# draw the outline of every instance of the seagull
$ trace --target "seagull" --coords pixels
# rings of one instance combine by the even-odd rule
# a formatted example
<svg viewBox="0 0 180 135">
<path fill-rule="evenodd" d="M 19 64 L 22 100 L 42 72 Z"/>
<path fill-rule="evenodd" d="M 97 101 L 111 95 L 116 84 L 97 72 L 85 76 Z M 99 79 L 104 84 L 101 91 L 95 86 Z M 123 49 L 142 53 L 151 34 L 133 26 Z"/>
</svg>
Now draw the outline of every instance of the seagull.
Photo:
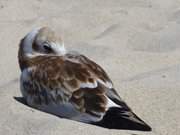
<svg viewBox="0 0 180 135">
<path fill-rule="evenodd" d="M 32 30 L 20 41 L 18 55 L 19 64 L 21 72 L 20 81 L 20 88 L 22 95 L 26 102 L 29 106 L 42 111 L 61 117 L 77 121 L 91 124 L 99 126 L 110 129 L 125 129 L 147 131 L 151 131 L 151 127 L 138 117 L 131 109 L 121 98 L 116 91 L 111 80 L 103 68 L 85 56 L 77 52 L 67 51 L 65 47 L 62 39 L 55 31 L 48 27 L 40 27 Z"/>
</svg>

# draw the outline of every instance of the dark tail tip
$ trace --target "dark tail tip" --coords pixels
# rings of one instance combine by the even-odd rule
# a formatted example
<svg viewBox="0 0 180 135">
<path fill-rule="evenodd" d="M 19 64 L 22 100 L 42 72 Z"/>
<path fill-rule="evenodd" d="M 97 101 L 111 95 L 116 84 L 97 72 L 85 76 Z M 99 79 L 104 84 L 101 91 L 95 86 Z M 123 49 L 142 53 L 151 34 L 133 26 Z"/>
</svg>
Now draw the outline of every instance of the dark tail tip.
<svg viewBox="0 0 180 135">
<path fill-rule="evenodd" d="M 138 117 L 132 112 L 129 110 L 130 111 L 125 111 L 128 113 L 121 112 L 123 111 L 119 108 L 110 108 L 107 112 L 103 119 L 99 122 L 97 123 L 93 123 L 93 124 L 106 128 L 112 129 L 116 129 L 133 130 L 146 131 L 150 131 L 152 130 L 150 126 L 148 125 Z"/>
</svg>

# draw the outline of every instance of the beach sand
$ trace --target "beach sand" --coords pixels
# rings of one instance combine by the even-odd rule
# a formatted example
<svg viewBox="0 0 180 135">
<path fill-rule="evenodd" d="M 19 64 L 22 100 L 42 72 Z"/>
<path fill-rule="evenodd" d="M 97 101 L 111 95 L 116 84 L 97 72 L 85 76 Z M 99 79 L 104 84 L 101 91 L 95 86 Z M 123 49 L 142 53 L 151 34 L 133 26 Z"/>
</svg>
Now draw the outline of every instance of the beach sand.
<svg viewBox="0 0 180 135">
<path fill-rule="evenodd" d="M 28 0 L 0 0 L 0 88 L 0 135 L 77 135 L 158 135 L 180 135 L 180 0 L 84 0 Z M 20 72 L 17 59 L 18 45 L 23 36 L 33 29 L 34 27 L 48 26 L 54 28 L 63 38 L 67 49 L 81 52 L 102 66 L 107 72 L 114 83 L 115 88 L 121 96 L 138 116 L 148 123 L 152 128 L 152 132 L 144 132 L 124 130 L 110 130 L 95 126 L 60 118 L 31 108 L 15 100 L 14 97 L 21 97 L 19 85 L 19 80 Z"/>
</svg>

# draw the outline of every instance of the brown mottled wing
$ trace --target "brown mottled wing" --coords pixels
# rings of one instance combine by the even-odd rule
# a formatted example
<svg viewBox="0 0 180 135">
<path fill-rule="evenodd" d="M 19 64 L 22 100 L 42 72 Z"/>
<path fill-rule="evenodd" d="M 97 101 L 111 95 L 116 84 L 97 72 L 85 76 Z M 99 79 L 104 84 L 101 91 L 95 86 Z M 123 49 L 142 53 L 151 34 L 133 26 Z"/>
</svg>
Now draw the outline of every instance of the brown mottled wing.
<svg viewBox="0 0 180 135">
<path fill-rule="evenodd" d="M 117 94 L 112 88 L 112 83 L 111 81 L 103 69 L 98 65 L 84 56 L 82 55 L 68 54 L 64 57 L 56 56 L 52 56 L 44 57 L 46 56 L 41 56 L 34 58 L 31 66 L 37 67 L 30 72 L 31 84 L 32 89 L 28 90 L 31 95 L 36 95 L 36 103 L 43 104 L 48 104 L 51 102 L 60 103 L 71 102 L 78 110 L 82 112 L 86 112 L 91 114 L 98 115 L 105 112 L 107 103 L 107 96 L 114 98 L 114 97 L 118 99 L 119 96 Z"/>
<path fill-rule="evenodd" d="M 89 73 L 88 75 L 83 73 L 82 70 L 78 71 L 84 75 L 84 78 L 87 78 L 85 82 L 87 83 L 85 84 L 92 83 L 98 83 L 92 87 L 89 85 L 85 85 L 87 86 L 83 88 L 81 87 L 74 92 L 73 92 L 71 100 L 73 101 L 80 110 L 85 111 L 91 114 L 96 115 L 101 115 L 101 113 L 105 112 L 107 105 L 107 97 L 111 99 L 112 101 L 116 101 L 120 104 L 121 103 L 121 99 L 117 93 L 113 88 L 113 85 L 110 79 L 104 70 L 98 65 L 97 64 L 86 57 L 82 55 L 74 54 L 76 55 L 70 54 L 68 54 L 67 57 L 68 61 L 77 62 L 83 67 L 85 71 Z"/>
</svg>

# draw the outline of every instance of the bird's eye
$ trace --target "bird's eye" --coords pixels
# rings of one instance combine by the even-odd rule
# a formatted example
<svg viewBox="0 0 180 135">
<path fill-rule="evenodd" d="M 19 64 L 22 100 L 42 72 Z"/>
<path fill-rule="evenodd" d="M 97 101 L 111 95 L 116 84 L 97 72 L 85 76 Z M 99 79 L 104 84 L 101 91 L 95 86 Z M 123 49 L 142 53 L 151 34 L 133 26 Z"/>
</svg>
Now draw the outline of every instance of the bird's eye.
<svg viewBox="0 0 180 135">
<path fill-rule="evenodd" d="M 52 50 L 53 49 L 49 46 L 51 45 L 45 44 L 43 45 L 44 49 L 48 52 L 51 52 Z"/>
</svg>

